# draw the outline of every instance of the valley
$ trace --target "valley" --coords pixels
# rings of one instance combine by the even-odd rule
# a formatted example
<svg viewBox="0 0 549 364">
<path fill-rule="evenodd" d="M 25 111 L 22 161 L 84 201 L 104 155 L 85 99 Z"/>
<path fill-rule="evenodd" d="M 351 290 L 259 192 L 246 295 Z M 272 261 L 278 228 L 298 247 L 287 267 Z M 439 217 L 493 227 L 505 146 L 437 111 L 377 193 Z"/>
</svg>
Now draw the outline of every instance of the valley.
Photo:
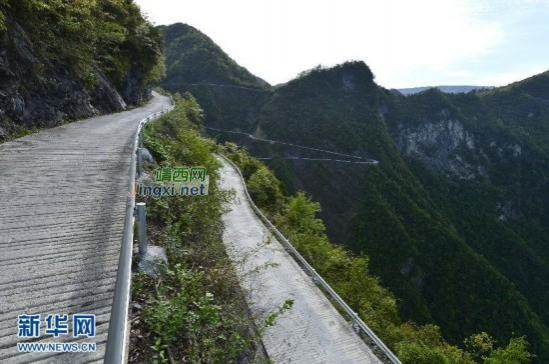
<svg viewBox="0 0 549 364">
<path fill-rule="evenodd" d="M 451 94 L 432 89 L 408 96 L 377 86 L 372 70 L 362 62 L 350 62 L 331 68 L 315 68 L 276 88 L 270 87 L 234 62 L 206 36 L 190 26 L 177 24 L 162 29 L 166 42 L 167 80 L 188 79 L 197 84 L 208 83 L 256 88 L 264 91 L 200 86 L 175 86 L 166 81 L 165 88 L 173 92 L 191 92 L 205 110 L 205 126 L 212 128 L 207 133 L 219 141 L 234 141 L 246 146 L 254 156 L 262 158 L 276 174 L 288 192 L 303 191 L 322 205 L 321 214 L 331 240 L 358 254 L 363 253 L 370 257 L 372 271 L 398 298 L 402 318 L 421 323 L 435 323 L 441 326 L 443 336 L 455 345 L 474 332 L 485 331 L 504 342 L 512 335 L 525 335 L 541 360 L 549 359 L 549 210 L 548 165 L 549 157 L 549 72 L 504 87 Z M 315 148 L 380 162 L 375 166 L 320 160 L 330 158 Z M 185 60 L 198 64 L 210 63 L 216 70 L 203 77 L 180 65 L 186 63 L 177 55 L 186 49 Z M 268 139 L 284 143 L 270 143 L 256 139 Z M 252 134 L 255 138 L 236 133 Z"/>
</svg>

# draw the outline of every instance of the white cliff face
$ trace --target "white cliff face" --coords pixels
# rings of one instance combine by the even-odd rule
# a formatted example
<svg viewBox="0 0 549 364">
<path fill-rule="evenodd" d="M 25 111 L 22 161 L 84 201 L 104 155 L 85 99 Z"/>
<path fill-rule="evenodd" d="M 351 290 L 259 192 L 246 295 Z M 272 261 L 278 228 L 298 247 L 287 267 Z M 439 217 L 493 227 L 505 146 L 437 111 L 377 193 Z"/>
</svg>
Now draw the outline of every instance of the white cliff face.
<svg viewBox="0 0 549 364">
<path fill-rule="evenodd" d="M 464 149 L 474 151 L 478 149 L 479 155 L 484 158 L 484 154 L 477 146 L 474 136 L 466 130 L 460 121 L 448 119 L 436 122 L 428 122 L 414 128 L 401 129 L 398 142 L 399 148 L 406 156 L 418 159 L 423 162 L 425 166 L 431 170 L 451 176 L 456 176 L 462 179 L 472 179 L 479 175 L 485 175 L 484 168 L 480 165 L 475 165 L 465 160 L 462 154 Z M 447 115 L 442 111 L 443 116 Z"/>
<path fill-rule="evenodd" d="M 469 180 L 482 176 L 489 179 L 486 167 L 498 161 L 510 161 L 520 158 L 525 152 L 519 144 L 511 141 L 493 140 L 481 141 L 472 133 L 467 130 L 461 121 L 449 119 L 447 114 L 443 110 L 440 114 L 442 121 L 428 122 L 407 128 L 399 124 L 398 147 L 405 156 L 418 160 L 431 171 L 453 178 Z M 520 218 L 520 210 L 514 201 L 502 199 L 494 209 L 497 218 L 503 222 Z"/>
</svg>

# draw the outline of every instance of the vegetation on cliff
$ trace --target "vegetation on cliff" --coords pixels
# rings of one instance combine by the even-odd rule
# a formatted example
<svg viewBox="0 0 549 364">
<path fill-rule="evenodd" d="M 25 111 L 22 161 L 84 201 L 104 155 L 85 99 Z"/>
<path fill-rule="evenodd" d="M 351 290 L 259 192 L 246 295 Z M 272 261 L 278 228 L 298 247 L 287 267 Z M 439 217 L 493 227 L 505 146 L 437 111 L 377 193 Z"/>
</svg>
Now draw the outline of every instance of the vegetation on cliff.
<svg viewBox="0 0 549 364">
<path fill-rule="evenodd" d="M 259 109 L 271 94 L 271 87 L 264 81 L 253 75 L 247 70 L 240 66 L 207 36 L 191 26 L 180 23 L 159 27 L 164 39 L 167 77 L 162 83 L 162 87 L 172 92 L 181 92 L 190 91 L 205 110 L 205 115 L 208 125 L 217 125 L 221 123 L 235 127 L 241 127 L 243 123 L 253 120 Z"/>
<path fill-rule="evenodd" d="M 215 158 L 213 152 L 215 145 L 211 140 L 201 137 L 198 128 L 202 117 L 201 110 L 193 97 L 187 94 L 182 97 L 175 95 L 176 109 L 146 127 L 144 144 L 153 155 L 155 162 L 147 164 L 146 171 L 153 175 L 157 167 L 192 166 L 205 166 L 210 179 L 209 194 L 205 196 L 185 197 L 164 196 L 156 200 L 149 196 L 141 197 L 147 204 L 149 244 L 164 247 L 169 262 L 158 277 L 150 277 L 140 273 L 135 273 L 132 289 L 132 300 L 139 309 L 134 311 L 130 353 L 130 362 L 135 363 L 159 363 L 176 362 L 209 363 L 252 363 L 256 354 L 260 341 L 255 333 L 256 328 L 250 315 L 231 262 L 226 255 L 222 239 L 223 228 L 221 218 L 229 194 L 218 189 L 217 184 L 220 164 Z"/>
<path fill-rule="evenodd" d="M 369 267 L 395 295 L 403 319 L 423 324 L 436 323 L 447 341 L 456 346 L 477 332 L 486 331 L 500 343 L 507 342 L 514 336 L 526 336 L 541 363 L 549 359 L 549 280 L 549 251 L 546 243 L 549 239 L 548 132 L 549 103 L 544 95 L 549 82 L 547 73 L 504 87 L 461 94 L 445 94 L 434 89 L 406 97 L 377 86 L 372 72 L 363 62 L 350 62 L 330 69 L 316 68 L 256 99 L 230 91 L 202 93 L 199 99 L 205 110 L 207 126 L 245 132 L 274 140 L 379 160 L 378 166 L 304 160 L 298 158 L 334 158 L 329 155 L 287 145 L 271 144 L 219 131 L 212 132 L 220 141 L 232 140 L 247 146 L 253 155 L 271 159 L 267 162 L 282 181 L 282 190 L 293 192 L 302 190 L 322 204 L 321 216 L 331 239 L 359 255 L 363 253 L 370 257 Z M 266 176 L 257 175 L 252 185 Z M 186 89 L 175 84 L 173 90 Z"/>
<path fill-rule="evenodd" d="M 0 86 L 2 90 L 0 97 L 0 140 L 36 126 L 50 127 L 72 120 L 91 116 L 99 112 L 112 112 L 121 110 L 128 104 L 137 104 L 150 97 L 150 89 L 165 75 L 160 32 L 144 18 L 138 6 L 131 1 L 119 0 L 46 1 L 38 0 L 0 0 Z"/>
<path fill-rule="evenodd" d="M 320 211 L 320 204 L 313 201 L 301 192 L 291 196 L 285 195 L 274 173 L 235 144 L 227 143 L 222 150 L 239 166 L 247 183 L 250 194 L 256 203 L 270 218 L 305 258 L 367 324 L 395 353 L 404 364 L 436 364 L 440 363 L 471 364 L 477 363 L 492 364 L 529 363 L 532 357 L 528 350 L 528 343 L 524 337 L 511 338 L 506 346 L 497 347 L 493 338 L 484 332 L 472 335 L 460 347 L 448 344 L 443 338 L 437 325 L 429 324 L 420 326 L 410 321 L 406 322 L 402 320 L 395 296 L 387 289 L 383 287 L 379 279 L 370 272 L 370 259 L 364 254 L 356 255 L 341 247 L 330 242 L 325 232 L 325 224 L 317 216 Z"/>
<path fill-rule="evenodd" d="M 276 150 L 254 142 L 252 150 L 261 155 L 282 159 L 272 167 L 290 184 L 295 183 L 328 207 L 322 215 L 329 223 L 343 211 L 355 210 L 354 216 L 346 221 L 339 219 L 335 223 L 354 233 L 340 240 L 336 230 L 331 230 L 333 238 L 357 253 L 367 253 L 371 259 L 371 268 L 400 299 L 400 307 L 405 317 L 421 323 L 437 323 L 445 337 L 454 344 L 479 331 L 486 331 L 501 341 L 509 340 L 511 333 L 526 335 L 542 361 L 549 357 L 548 296 L 549 257 L 547 249 L 549 219 L 547 162 L 549 157 L 547 123 L 548 102 L 542 97 L 547 75 L 543 74 L 501 89 L 452 95 L 433 90 L 406 97 L 396 96 L 376 85 L 365 64 L 347 64 L 335 68 L 314 70 L 278 89 L 276 95 L 262 109 L 256 121 L 258 128 L 271 139 L 374 158 L 380 161 L 379 165 L 369 168 L 283 159 L 286 155 L 305 156 L 304 152 L 294 149 Z"/>
<path fill-rule="evenodd" d="M 35 53 L 40 57 L 63 62 L 90 86 L 94 83 L 94 68 L 99 67 L 121 87 L 125 77 L 132 73 L 139 75 L 140 87 L 147 88 L 159 81 L 163 75 L 164 65 L 162 55 L 160 34 L 157 29 L 144 19 L 138 6 L 131 1 L 117 0 L 86 0 L 75 2 L 59 0 L 44 1 L 38 0 L 27 0 L 17 1 L 4 0 L 0 2 L 2 17 L 1 29 L 8 33 L 20 25 L 33 44 Z"/>
<path fill-rule="evenodd" d="M 153 278 L 138 273 L 134 278 L 133 292 L 134 310 L 131 357 L 133 362 L 201 361 L 206 362 L 251 362 L 256 358 L 258 337 L 254 333 L 255 328 L 248 314 L 239 285 L 221 241 L 223 205 L 228 196 L 217 189 L 219 164 L 212 153 L 216 151 L 224 153 L 239 165 L 255 202 L 290 239 L 301 253 L 399 357 L 404 364 L 424 364 L 445 363 L 468 364 L 480 363 L 487 364 L 529 363 L 531 358 L 525 338 L 516 337 L 507 342 L 497 342 L 485 332 L 470 336 L 460 347 L 447 343 L 442 337 L 438 326 L 430 324 L 420 326 L 410 321 L 403 320 L 395 297 L 370 270 L 370 259 L 364 254 L 356 255 L 330 242 L 326 234 L 323 221 L 317 217 L 321 206 L 301 193 L 289 195 L 283 191 L 282 184 L 268 168 L 235 144 L 217 145 L 211 140 L 201 137 L 199 132 L 203 117 L 199 106 L 190 94 L 176 97 L 177 108 L 159 121 L 147 125 L 145 144 L 156 160 L 146 168 L 152 173 L 159 166 L 170 167 L 174 165 L 205 165 L 211 178 L 209 195 L 196 198 L 162 197 L 158 199 L 147 197 L 150 243 L 165 247 L 169 263 L 160 276 Z"/>
</svg>

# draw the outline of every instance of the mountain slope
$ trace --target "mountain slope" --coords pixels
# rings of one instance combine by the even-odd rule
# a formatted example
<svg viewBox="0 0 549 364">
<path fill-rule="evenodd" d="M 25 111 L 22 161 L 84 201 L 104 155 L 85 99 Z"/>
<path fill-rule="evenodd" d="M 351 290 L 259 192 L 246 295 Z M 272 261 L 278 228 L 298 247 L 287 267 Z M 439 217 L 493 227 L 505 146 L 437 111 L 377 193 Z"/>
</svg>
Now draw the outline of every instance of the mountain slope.
<svg viewBox="0 0 549 364">
<path fill-rule="evenodd" d="M 256 156 L 265 158 L 290 191 L 303 190 L 321 203 L 328 232 L 332 239 L 357 252 L 363 252 L 371 256 L 371 268 L 401 300 L 400 308 L 403 315 L 420 323 L 433 322 L 441 325 L 443 335 L 453 343 L 459 343 L 473 332 L 486 331 L 503 342 L 513 335 L 526 335 L 541 363 L 549 359 L 549 257 L 548 253 L 549 201 L 547 164 L 549 157 L 549 106 L 547 102 L 548 74 L 542 74 L 506 87 L 463 94 L 446 94 L 434 89 L 405 97 L 376 86 L 371 70 L 361 62 L 351 62 L 329 69 L 314 69 L 256 99 L 243 94 L 219 108 L 219 93 L 201 94 L 208 125 L 224 129 L 245 131 L 259 137 L 351 155 L 358 158 L 344 157 L 283 144 L 267 143 L 234 134 L 216 132 L 217 137 L 245 143 Z M 371 165 L 312 160 L 304 158 L 360 160 L 377 159 L 379 164 Z M 228 112 L 226 119 L 223 111 L 236 109 L 241 113 Z"/>
<path fill-rule="evenodd" d="M 162 32 L 166 46 L 165 52 L 166 62 L 168 64 L 166 85 L 181 83 L 211 83 L 256 88 L 265 88 L 269 85 L 264 81 L 253 75 L 234 61 L 218 46 L 207 36 L 191 26 L 181 23 L 177 23 L 169 26 L 161 26 L 157 28 Z"/>
<path fill-rule="evenodd" d="M 234 61 L 218 46 L 207 36 L 189 25 L 179 23 L 158 27 L 164 38 L 167 71 L 167 77 L 161 86 L 172 92 L 182 92 L 191 91 L 205 111 L 206 122 L 210 125 L 218 126 L 222 123 L 231 127 L 238 127 L 243 123 L 251 123 L 261 106 L 271 94 L 271 87 L 264 81 L 253 75 Z"/>
<path fill-rule="evenodd" d="M 516 149 L 510 131 L 499 130 L 503 135 L 495 143 L 509 143 L 501 157 L 490 155 L 489 146 L 494 140 L 487 140 L 482 153 L 479 139 L 493 135 L 493 131 L 476 121 L 477 130 L 467 128 L 471 119 L 460 114 L 465 111 L 464 95 L 453 100 L 436 90 L 406 98 L 396 98 L 373 83 L 369 69 L 363 63 L 350 63 L 327 70 L 315 70 L 281 88 L 263 108 L 257 120 L 257 127 L 268 138 L 351 154 L 372 157 L 380 161 L 377 167 L 349 166 L 285 160 L 272 167 L 277 171 L 283 169 L 299 182 L 298 186 L 319 200 L 324 208 L 323 216 L 333 237 L 359 252 L 364 252 L 372 258 L 372 269 L 402 299 L 401 310 L 408 317 L 422 323 L 433 321 L 441 324 L 443 334 L 453 342 L 458 342 L 465 336 L 483 329 L 503 339 L 512 332 L 527 335 L 540 351 L 546 349 L 547 278 L 546 233 L 539 232 L 540 228 L 529 229 L 526 222 L 504 224 L 495 210 L 500 205 L 500 211 L 507 202 L 502 192 L 512 197 L 513 186 L 530 183 L 519 176 L 513 176 L 510 169 L 517 162 L 507 158 Z M 541 155 L 524 156 L 522 163 L 535 163 L 528 168 L 543 174 Z M 271 156 L 306 156 L 297 150 L 274 151 L 271 147 Z M 543 197 L 543 182 L 536 178 L 541 188 L 529 192 Z M 493 92 L 481 97 L 482 102 L 492 102 Z M 265 145 L 253 150 L 265 154 Z M 478 162 L 484 154 L 488 155 L 485 163 Z"/>
</svg>

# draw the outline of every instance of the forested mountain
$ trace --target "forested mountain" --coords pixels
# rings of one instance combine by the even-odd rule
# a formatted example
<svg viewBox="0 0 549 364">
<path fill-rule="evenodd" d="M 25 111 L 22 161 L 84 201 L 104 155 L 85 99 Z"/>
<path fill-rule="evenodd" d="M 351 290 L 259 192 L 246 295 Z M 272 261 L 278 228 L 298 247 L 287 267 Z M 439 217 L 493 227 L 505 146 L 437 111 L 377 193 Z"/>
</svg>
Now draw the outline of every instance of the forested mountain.
<svg viewBox="0 0 549 364">
<path fill-rule="evenodd" d="M 450 95 L 433 89 L 406 97 L 378 86 L 370 69 L 363 62 L 350 62 L 330 69 L 316 68 L 273 90 L 244 94 L 235 89 L 207 87 L 197 97 L 205 110 L 207 125 L 227 130 L 248 132 L 258 137 L 351 155 L 358 158 L 344 157 L 289 145 L 262 142 L 241 135 L 217 132 L 213 134 L 221 139 L 231 139 L 247 145 L 255 156 L 269 158 L 268 163 L 290 191 L 303 190 L 323 205 L 322 216 L 332 239 L 352 250 L 370 256 L 371 270 L 400 298 L 400 314 L 419 323 L 433 322 L 440 325 L 445 338 L 456 344 L 475 332 L 485 331 L 502 341 L 525 334 L 540 362 L 549 362 L 549 72 L 505 87 Z M 192 71 L 184 67 L 186 73 L 178 74 L 173 62 L 202 54 L 199 44 L 187 49 L 185 39 L 188 28 L 171 26 L 173 33 L 187 28 L 180 37 L 163 30 L 166 43 L 168 78 L 193 79 Z M 379 160 L 378 165 L 304 159 Z M 172 86 L 171 90 L 196 92 L 196 88 L 181 84 Z M 218 65 L 228 58 L 223 52 L 216 54 Z M 198 73 L 193 83 L 211 83 L 211 79 L 201 80 Z M 170 57 L 178 49 L 189 54 Z M 232 72 L 219 80 L 230 82 Z M 265 87 L 261 82 L 247 86 Z M 205 49 L 219 49 L 210 43 Z M 169 39 L 179 39 L 174 46 Z"/>
<path fill-rule="evenodd" d="M 167 75 L 162 85 L 166 90 L 175 92 L 183 89 L 191 91 L 202 107 L 208 111 L 208 124 L 218 126 L 222 125 L 237 128 L 244 126 L 249 127 L 255 119 L 260 108 L 272 94 L 270 85 L 240 66 L 207 36 L 191 26 L 180 23 L 158 27 L 164 36 Z"/>
<path fill-rule="evenodd" d="M 35 127 L 51 127 L 68 121 L 91 116 L 98 113 L 112 112 L 124 109 L 127 104 L 137 104 L 149 97 L 151 87 L 164 76 L 164 68 L 159 31 L 144 19 L 138 6 L 131 1 L 119 0 L 83 0 L 76 2 L 60 0 L 0 0 L 0 132 L 0 140 L 22 134 Z"/>
<path fill-rule="evenodd" d="M 474 90 L 491 89 L 494 87 L 492 86 L 426 86 L 422 87 L 402 88 L 396 90 L 405 95 L 413 94 L 425 91 L 432 88 L 435 88 L 445 93 L 466 93 Z"/>
</svg>

